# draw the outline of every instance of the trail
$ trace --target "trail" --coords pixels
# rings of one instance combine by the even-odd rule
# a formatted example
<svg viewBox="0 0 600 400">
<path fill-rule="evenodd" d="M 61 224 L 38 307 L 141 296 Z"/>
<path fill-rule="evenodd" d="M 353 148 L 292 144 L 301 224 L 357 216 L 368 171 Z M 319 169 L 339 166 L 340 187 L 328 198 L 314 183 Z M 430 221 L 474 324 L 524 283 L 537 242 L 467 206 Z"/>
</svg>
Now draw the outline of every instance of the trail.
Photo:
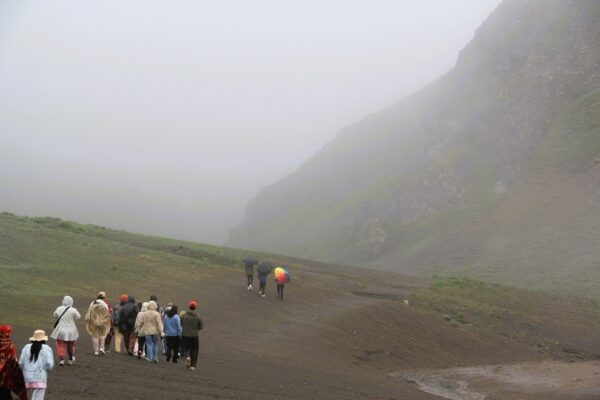
<svg viewBox="0 0 600 400">
<path fill-rule="evenodd" d="M 200 351 L 197 371 L 187 371 L 182 363 L 167 363 L 163 356 L 153 365 L 123 353 L 110 352 L 105 356 L 94 356 L 83 323 L 79 323 L 80 338 L 77 344 L 75 366 L 56 367 L 50 374 L 47 400 L 112 398 L 134 400 L 239 399 L 330 399 L 335 400 L 408 398 L 418 400 L 431 400 L 435 398 L 409 385 L 399 385 L 383 374 L 357 369 L 352 365 L 345 365 L 332 356 L 337 350 L 331 347 L 324 351 L 315 344 L 313 337 L 323 336 L 332 320 L 349 315 L 367 305 L 382 300 L 351 293 L 358 290 L 370 290 L 369 272 L 351 272 L 345 277 L 333 268 L 327 271 L 297 270 L 292 283 L 286 286 L 285 301 L 276 301 L 273 282 L 268 282 L 266 299 L 259 297 L 256 291 L 246 291 L 241 265 L 239 270 L 228 268 L 217 270 L 194 288 L 185 285 L 173 286 L 155 292 L 161 304 L 173 302 L 181 307 L 192 297 L 200 301 L 199 312 L 206 328 L 200 332 Z M 15 339 L 19 347 L 23 346 L 33 327 L 16 327 Z M 88 298 L 75 298 L 75 306 L 82 310 L 88 303 Z M 51 314 L 56 304 L 48 304 L 48 326 L 52 323 Z M 391 293 L 403 293 L 411 288 L 387 288 Z M 136 298 L 145 299 L 149 294 L 132 291 Z M 109 299 L 116 295 L 107 288 Z M 56 344 L 51 340 L 49 344 L 54 349 Z"/>
</svg>

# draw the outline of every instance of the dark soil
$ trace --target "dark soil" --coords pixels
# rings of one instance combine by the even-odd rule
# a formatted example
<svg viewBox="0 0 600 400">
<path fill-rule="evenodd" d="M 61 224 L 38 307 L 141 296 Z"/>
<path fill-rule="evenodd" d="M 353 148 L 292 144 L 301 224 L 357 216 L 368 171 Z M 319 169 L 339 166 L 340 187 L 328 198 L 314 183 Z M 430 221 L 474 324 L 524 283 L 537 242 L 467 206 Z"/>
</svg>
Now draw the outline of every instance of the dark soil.
<svg viewBox="0 0 600 400">
<path fill-rule="evenodd" d="M 415 381 L 398 378 L 398 372 L 422 368 L 451 368 L 548 359 L 531 346 L 467 326 L 453 326 L 435 310 L 424 310 L 407 303 L 411 293 L 430 283 L 394 274 L 318 264 L 307 264 L 294 271 L 292 282 L 285 286 L 285 300 L 277 301 L 273 282 L 268 283 L 266 299 L 259 297 L 256 290 L 246 291 L 243 267 L 216 269 L 196 287 L 187 287 L 185 283 L 169 283 L 169 277 L 144 277 L 157 281 L 155 293 L 163 305 L 170 301 L 183 308 L 192 297 L 200 302 L 199 311 L 206 327 L 200 334 L 200 354 L 197 371 L 187 370 L 183 363 L 167 363 L 162 356 L 158 364 L 151 364 L 125 354 L 112 352 L 100 357 L 92 355 L 91 342 L 81 323 L 75 366 L 56 367 L 50 376 L 47 399 L 280 399 L 437 399 L 441 398 L 421 391 Z M 23 347 L 33 328 L 43 328 L 50 332 L 53 320 L 50 315 L 62 299 L 58 297 L 47 304 L 48 323 L 44 327 L 16 327 L 15 338 L 19 347 Z M 76 306 L 83 314 L 93 294 L 88 298 L 76 298 Z M 108 292 L 110 299 L 116 299 L 120 293 L 111 293 L 110 288 L 101 288 Z M 147 299 L 151 293 L 134 293 L 138 298 Z M 540 398 L 532 395 L 522 399 Z"/>
</svg>

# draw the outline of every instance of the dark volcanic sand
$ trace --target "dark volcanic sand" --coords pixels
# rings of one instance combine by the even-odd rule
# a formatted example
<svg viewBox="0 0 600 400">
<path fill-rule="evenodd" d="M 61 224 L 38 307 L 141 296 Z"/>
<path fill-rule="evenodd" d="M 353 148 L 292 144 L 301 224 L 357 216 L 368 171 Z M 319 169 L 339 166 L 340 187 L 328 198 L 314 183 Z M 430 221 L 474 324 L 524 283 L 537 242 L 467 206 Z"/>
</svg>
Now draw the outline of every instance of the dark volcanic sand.
<svg viewBox="0 0 600 400">
<path fill-rule="evenodd" d="M 334 348 L 329 349 L 320 347 L 331 343 L 314 343 L 314 337 L 328 332 L 328 323 L 335 317 L 347 315 L 360 304 L 383 301 L 380 299 L 350 293 L 360 287 L 334 270 L 323 274 L 310 270 L 295 271 L 294 281 L 285 287 L 285 301 L 277 301 L 274 282 L 268 281 L 267 298 L 260 298 L 255 290 L 249 293 L 244 286 L 245 279 L 241 266 L 239 271 L 228 269 L 216 272 L 202 287 L 156 291 L 161 303 L 172 301 L 182 307 L 191 297 L 200 300 L 199 311 L 206 327 L 200 334 L 200 351 L 197 371 L 187 370 L 181 360 L 178 364 L 169 363 L 161 356 L 158 364 L 151 364 L 123 353 L 110 352 L 105 356 L 96 357 L 92 353 L 91 342 L 82 322 L 79 328 L 81 336 L 77 344 L 75 366 L 56 367 L 50 374 L 46 399 L 285 399 L 431 399 L 436 397 L 420 392 L 415 385 L 400 382 L 383 373 L 340 361 Z M 15 335 L 19 349 L 24 344 L 32 328 L 17 327 Z M 75 306 L 83 315 L 91 299 L 76 298 Z M 62 299 L 55 298 L 56 303 L 47 305 L 49 316 Z M 391 288 L 397 297 L 404 293 L 405 289 Z M 119 295 L 106 288 L 110 301 Z M 44 328 L 49 334 L 52 322 L 51 316 Z M 132 293 L 144 299 L 148 299 L 149 293 Z M 359 272 L 370 280 L 373 274 Z M 50 340 L 51 347 L 55 349 L 54 341 Z"/>
<path fill-rule="evenodd" d="M 201 333 L 199 363 L 196 371 L 186 370 L 183 363 L 168 363 L 161 356 L 159 364 L 151 364 L 128 355 L 111 352 L 101 358 L 92 355 L 91 342 L 81 322 L 75 366 L 56 367 L 50 376 L 47 399 L 290 399 L 441 399 L 419 389 L 418 380 L 424 369 L 440 381 L 442 385 L 453 386 L 466 380 L 475 393 L 505 394 L 507 399 L 558 399 L 572 388 L 578 399 L 599 399 L 593 387 L 597 365 L 578 364 L 585 371 L 585 379 L 579 382 L 575 376 L 565 380 L 563 387 L 537 387 L 534 391 L 512 384 L 510 393 L 502 390 L 506 383 L 501 378 L 456 372 L 454 368 L 487 365 L 512 364 L 530 361 L 528 370 L 532 377 L 555 373 L 540 363 L 540 370 L 534 366 L 544 358 L 528 346 L 507 342 L 503 337 L 451 326 L 437 312 L 420 310 L 404 302 L 410 293 L 427 282 L 392 274 L 317 264 L 294 269 L 292 282 L 285 287 L 285 301 L 276 300 L 274 283 L 268 282 L 267 298 L 260 298 L 255 291 L 246 291 L 243 267 L 216 269 L 196 287 L 186 287 L 185 283 L 168 285 L 157 281 L 156 292 L 162 305 L 170 301 L 183 307 L 191 297 L 200 301 L 199 311 L 206 327 Z M 51 331 L 53 311 L 63 298 L 49 299 L 47 326 L 36 327 Z M 16 327 L 17 345 L 22 348 L 33 327 Z M 76 298 L 76 307 L 84 314 L 91 297 L 85 299 Z M 109 292 L 109 300 L 116 299 L 120 293 L 111 293 L 110 288 L 99 288 Z M 147 299 L 150 294 L 133 292 L 135 296 Z M 558 398 L 548 393 L 560 393 Z"/>
</svg>

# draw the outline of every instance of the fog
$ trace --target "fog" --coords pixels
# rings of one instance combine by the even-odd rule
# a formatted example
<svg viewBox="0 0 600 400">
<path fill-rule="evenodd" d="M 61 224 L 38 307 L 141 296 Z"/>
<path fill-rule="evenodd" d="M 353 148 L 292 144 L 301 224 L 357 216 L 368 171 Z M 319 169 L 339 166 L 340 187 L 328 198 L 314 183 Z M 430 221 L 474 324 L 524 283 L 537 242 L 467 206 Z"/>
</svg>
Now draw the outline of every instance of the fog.
<svg viewBox="0 0 600 400">
<path fill-rule="evenodd" d="M 340 129 L 420 88 L 454 66 L 457 54 L 500 0 L 346 1 L 301 0 L 227 1 L 162 1 L 152 0 L 54 1 L 0 0 L 0 210 L 27 215 L 48 215 L 132 231 L 212 243 L 223 243 L 229 230 L 242 221 L 246 203 L 262 188 L 291 172 L 334 137 Z"/>
</svg>

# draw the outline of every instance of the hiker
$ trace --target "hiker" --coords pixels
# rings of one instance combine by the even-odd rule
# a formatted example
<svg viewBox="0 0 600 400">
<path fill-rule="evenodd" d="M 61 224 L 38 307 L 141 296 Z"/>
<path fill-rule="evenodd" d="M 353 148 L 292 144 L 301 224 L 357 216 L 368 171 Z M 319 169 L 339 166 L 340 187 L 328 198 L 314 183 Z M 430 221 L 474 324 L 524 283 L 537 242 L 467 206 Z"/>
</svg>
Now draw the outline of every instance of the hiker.
<svg viewBox="0 0 600 400">
<path fill-rule="evenodd" d="M 111 324 L 109 310 L 107 303 L 103 300 L 106 298 L 106 293 L 101 291 L 98 294 L 96 299 L 91 302 L 85 317 L 87 331 L 91 337 L 95 356 L 106 354 L 104 346 L 105 340 L 111 328 Z"/>
<path fill-rule="evenodd" d="M 30 343 L 24 346 L 20 355 L 19 364 L 23 370 L 25 383 L 29 396 L 29 400 L 43 400 L 44 398 L 47 385 L 47 374 L 54 366 L 54 358 L 51 348 L 45 344 L 48 339 L 44 330 L 35 330 L 33 335 L 30 339 Z"/>
<path fill-rule="evenodd" d="M 147 311 L 142 312 L 139 321 L 138 337 L 145 334 L 146 353 L 148 362 L 158 363 L 158 354 L 159 338 L 164 336 L 164 329 L 160 314 L 157 310 L 158 306 L 154 300 L 148 302 Z"/>
<path fill-rule="evenodd" d="M 245 267 L 245 271 L 247 279 L 247 290 L 251 291 L 253 288 L 254 267 L 258 262 L 259 261 L 252 257 L 244 257 L 243 260 Z"/>
<path fill-rule="evenodd" d="M 161 316 L 163 322 L 163 326 L 165 324 L 165 320 L 169 311 L 170 311 L 171 307 L 172 309 L 173 303 L 171 302 L 170 301 L 164 309 L 164 313 Z M 162 338 L 163 351 L 163 355 L 166 355 L 169 351 L 166 336 Z"/>
<path fill-rule="evenodd" d="M 111 340 L 112 342 L 114 324 L 113 315 L 113 308 L 107 298 L 104 298 L 103 301 L 107 304 L 109 313 L 110 324 L 108 333 L 104 341 L 104 348 L 106 352 L 108 352 L 110 348 Z"/>
<path fill-rule="evenodd" d="M 266 292 L 265 294 L 267 279 L 269 274 L 270 274 L 273 269 L 273 265 L 270 263 L 264 262 L 259 265 L 257 269 L 260 286 L 259 289 L 259 294 L 262 298 L 266 297 Z"/>
<path fill-rule="evenodd" d="M 134 352 L 135 337 L 134 335 L 135 323 L 139 310 L 136 304 L 134 296 L 128 296 L 127 302 L 120 308 L 118 322 L 119 320 L 118 327 L 119 331 L 123 336 L 124 344 L 128 355 L 133 356 Z"/>
<path fill-rule="evenodd" d="M 146 335 L 140 331 L 140 322 L 143 315 L 148 309 L 149 302 L 145 302 L 140 305 L 138 304 L 140 311 L 137 315 L 135 325 L 134 331 L 137 339 L 137 355 L 138 359 L 142 359 L 142 355 L 145 355 L 147 360 L 147 349 L 145 352 Z"/>
<path fill-rule="evenodd" d="M 166 357 L 166 361 L 169 362 L 172 356 L 173 363 L 177 363 L 179 357 L 180 337 L 182 333 L 181 319 L 178 314 L 178 307 L 175 305 L 171 305 L 167 312 L 163 321 L 166 344 L 167 344 L 166 348 L 167 352 Z"/>
<path fill-rule="evenodd" d="M 198 305 L 197 301 L 193 300 L 188 303 L 189 310 L 185 312 L 181 318 L 182 332 L 181 344 L 182 350 L 182 356 L 186 358 L 186 369 L 195 370 L 197 363 L 199 344 L 198 332 L 203 328 L 203 322 L 195 311 Z"/>
<path fill-rule="evenodd" d="M 75 360 L 75 343 L 79 337 L 78 330 L 75 321 L 81 318 L 79 311 L 73 307 L 73 300 L 71 296 L 65 295 L 61 304 L 54 312 L 54 316 L 56 320 L 54 325 L 54 329 L 50 336 L 57 341 L 56 346 L 59 359 L 59 366 L 65 365 L 65 356 L 68 354 L 67 365 L 72 365 Z"/>
<path fill-rule="evenodd" d="M 286 281 L 286 277 L 284 273 L 280 275 L 275 277 L 275 281 L 277 286 L 277 296 L 278 300 L 283 300 L 283 296 L 284 286 Z"/>
<path fill-rule="evenodd" d="M 123 339 L 123 335 L 119 329 L 120 324 L 121 310 L 123 306 L 127 303 L 128 298 L 128 294 L 122 294 L 119 298 L 119 302 L 113 309 L 112 313 L 113 327 L 114 345 L 114 349 L 116 353 L 121 353 Z M 127 344 L 125 344 L 125 350 L 127 350 Z"/>
<path fill-rule="evenodd" d="M 166 310 L 162 307 L 160 305 L 158 302 L 158 299 L 156 295 L 151 295 L 149 301 L 153 301 L 156 302 L 157 306 L 157 310 L 159 313 L 161 320 L 161 321 L 165 319 L 164 318 Z M 160 340 L 162 347 L 162 354 L 166 356 L 167 350 L 166 341 L 164 337 Z"/>
<path fill-rule="evenodd" d="M 27 400 L 27 392 L 22 371 L 18 363 L 16 348 L 12 339 L 12 326 L 5 324 L 0 326 L 0 400 L 12 400 L 11 392 L 17 395 L 20 400 Z"/>
</svg>

